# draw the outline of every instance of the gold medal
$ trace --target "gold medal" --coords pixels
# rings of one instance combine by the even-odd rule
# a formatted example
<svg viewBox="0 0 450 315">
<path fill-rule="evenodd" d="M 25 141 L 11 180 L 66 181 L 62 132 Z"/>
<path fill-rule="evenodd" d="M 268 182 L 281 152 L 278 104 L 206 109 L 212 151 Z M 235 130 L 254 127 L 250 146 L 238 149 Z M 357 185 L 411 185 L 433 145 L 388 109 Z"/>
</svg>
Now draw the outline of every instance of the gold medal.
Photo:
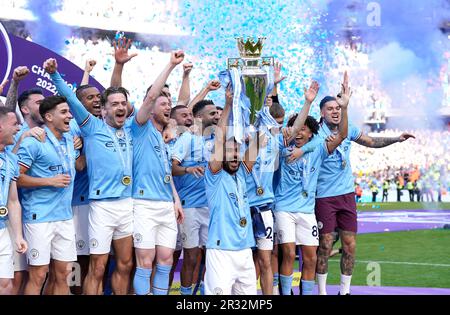
<svg viewBox="0 0 450 315">
<path fill-rule="evenodd" d="M 239 223 L 241 227 L 245 227 L 247 223 L 247 221 L 245 217 L 243 217 L 241 218 Z"/>
<path fill-rule="evenodd" d="M 130 176 L 123 176 L 122 180 L 122 184 L 124 184 L 126 186 L 130 185 L 132 180 Z"/>
<path fill-rule="evenodd" d="M 5 206 L 1 206 L 0 209 L 0 217 L 6 217 L 8 214 L 8 208 Z"/>
<path fill-rule="evenodd" d="M 164 183 L 168 184 L 168 182 L 169 184 L 171 180 L 171 176 L 169 175 L 165 175 L 164 179 Z"/>
<path fill-rule="evenodd" d="M 264 189 L 260 186 L 259 186 L 256 191 L 256 193 L 258 196 L 262 196 L 264 193 Z"/>
<path fill-rule="evenodd" d="M 302 194 L 303 197 L 306 198 L 308 197 L 308 193 L 305 191 L 303 191 Z"/>
</svg>

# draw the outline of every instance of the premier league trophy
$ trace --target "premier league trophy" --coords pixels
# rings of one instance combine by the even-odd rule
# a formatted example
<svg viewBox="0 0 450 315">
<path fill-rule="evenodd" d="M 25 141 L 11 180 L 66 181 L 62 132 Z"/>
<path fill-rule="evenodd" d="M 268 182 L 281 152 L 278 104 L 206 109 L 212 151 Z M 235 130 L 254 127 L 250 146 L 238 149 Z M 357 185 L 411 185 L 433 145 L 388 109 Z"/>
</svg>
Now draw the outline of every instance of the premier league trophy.
<svg viewBox="0 0 450 315">
<path fill-rule="evenodd" d="M 273 88 L 273 81 L 272 74 L 268 72 L 270 68 L 274 63 L 274 57 L 261 57 L 265 37 L 259 37 L 257 41 L 252 38 L 245 40 L 241 37 L 236 39 L 239 52 L 241 58 L 228 58 L 228 70 L 230 70 L 234 67 L 238 68 L 243 82 L 242 92 L 248 97 L 250 104 L 250 124 L 255 124 L 258 112 L 263 108 L 268 89 L 271 80 Z"/>
</svg>

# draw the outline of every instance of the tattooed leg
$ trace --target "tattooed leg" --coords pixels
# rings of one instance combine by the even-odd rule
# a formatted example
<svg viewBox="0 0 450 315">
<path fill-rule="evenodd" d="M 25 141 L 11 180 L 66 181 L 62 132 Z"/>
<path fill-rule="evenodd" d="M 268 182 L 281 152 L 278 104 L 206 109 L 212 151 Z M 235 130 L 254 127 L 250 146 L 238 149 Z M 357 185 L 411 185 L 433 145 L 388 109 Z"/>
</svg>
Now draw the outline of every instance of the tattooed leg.
<svg viewBox="0 0 450 315">
<path fill-rule="evenodd" d="M 342 245 L 342 254 L 340 264 L 342 274 L 350 276 L 353 272 L 355 262 L 356 244 L 356 233 L 347 231 L 341 231 L 340 234 Z"/>
<path fill-rule="evenodd" d="M 326 274 L 328 271 L 328 261 L 333 245 L 334 237 L 333 233 L 327 233 L 319 236 L 319 246 L 317 254 L 317 265 L 316 272 L 319 274 Z"/>
</svg>

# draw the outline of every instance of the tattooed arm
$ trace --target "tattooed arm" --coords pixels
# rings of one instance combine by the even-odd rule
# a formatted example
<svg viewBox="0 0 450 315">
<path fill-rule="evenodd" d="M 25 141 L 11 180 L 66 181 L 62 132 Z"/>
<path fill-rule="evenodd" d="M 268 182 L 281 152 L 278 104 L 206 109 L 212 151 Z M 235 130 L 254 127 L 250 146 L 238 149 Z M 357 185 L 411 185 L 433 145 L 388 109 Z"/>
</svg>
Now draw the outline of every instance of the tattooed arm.
<svg viewBox="0 0 450 315">
<path fill-rule="evenodd" d="M 364 146 L 374 148 L 382 148 L 398 142 L 402 142 L 408 139 L 409 138 L 416 138 L 411 134 L 407 133 L 403 133 L 398 137 L 371 137 L 367 135 L 363 134 L 356 140 L 356 144 L 357 143 Z"/>
</svg>

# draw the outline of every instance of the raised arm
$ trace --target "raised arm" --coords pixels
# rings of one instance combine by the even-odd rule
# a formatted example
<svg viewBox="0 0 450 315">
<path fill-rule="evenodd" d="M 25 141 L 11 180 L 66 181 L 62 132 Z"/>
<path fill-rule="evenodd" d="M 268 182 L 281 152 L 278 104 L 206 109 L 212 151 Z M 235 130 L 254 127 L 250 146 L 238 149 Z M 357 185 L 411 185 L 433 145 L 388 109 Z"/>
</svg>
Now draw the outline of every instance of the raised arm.
<svg viewBox="0 0 450 315">
<path fill-rule="evenodd" d="M 91 71 L 92 71 L 96 64 L 96 61 L 91 59 L 89 60 L 87 60 L 86 63 L 82 79 L 81 84 L 81 85 L 85 85 L 89 84 L 89 79 Z"/>
<path fill-rule="evenodd" d="M 171 53 L 170 61 L 159 75 L 153 84 L 150 90 L 146 96 L 143 103 L 136 116 L 137 122 L 142 125 L 146 123 L 150 117 L 152 110 L 156 100 L 159 96 L 170 74 L 176 66 L 182 62 L 184 58 L 184 51 L 177 51 Z"/>
<path fill-rule="evenodd" d="M 356 144 L 357 143 L 364 146 L 374 148 L 382 148 L 398 142 L 402 142 L 410 138 L 415 138 L 415 136 L 409 133 L 402 133 L 400 136 L 396 137 L 372 137 L 365 134 L 362 134 L 359 139 L 356 140 Z"/>
<path fill-rule="evenodd" d="M 188 108 L 191 112 L 196 103 L 206 98 L 206 97 L 211 91 L 218 90 L 221 86 L 220 81 L 216 80 L 211 80 L 189 103 Z"/>
<path fill-rule="evenodd" d="M 75 94 L 65 82 L 57 71 L 58 66 L 56 60 L 57 59 L 50 58 L 45 61 L 43 67 L 50 75 L 51 78 L 56 87 L 59 94 L 67 98 L 70 109 L 74 116 L 78 124 L 80 125 L 87 119 L 90 114 L 78 99 Z"/>
<path fill-rule="evenodd" d="M 330 141 L 326 141 L 326 145 L 329 153 L 333 152 L 342 142 L 346 138 L 348 134 L 348 115 L 347 111 L 349 102 L 352 92 L 348 85 L 348 76 L 346 71 L 344 77 L 343 83 L 341 85 L 341 92 L 337 95 L 336 101 L 341 109 L 341 120 L 338 127 L 338 134 L 334 138 L 330 138 Z"/>
<path fill-rule="evenodd" d="M 0 85 L 0 95 L 2 94 L 4 89 L 6 85 L 9 81 L 10 80 L 5 79 Z M 1 100 L 0 98 L 0 106 L 2 107 L 6 106 L 5 105 Z"/>
<path fill-rule="evenodd" d="M 231 90 L 231 85 L 226 90 L 225 94 L 226 100 L 224 109 L 217 125 L 214 143 L 214 148 L 210 158 L 209 165 L 210 168 L 213 173 L 217 173 L 222 169 L 224 156 L 224 145 L 226 141 L 227 126 L 229 119 L 230 114 L 233 100 L 233 94 Z"/>
<path fill-rule="evenodd" d="M 303 106 L 292 127 L 290 136 L 287 140 L 287 143 L 290 143 L 297 135 L 299 131 L 304 124 L 308 115 L 311 105 L 317 95 L 319 89 L 319 85 L 317 81 L 312 81 L 312 82 L 308 90 L 307 91 L 304 87 L 305 101 L 304 106 Z"/>
<path fill-rule="evenodd" d="M 189 75 L 193 67 L 193 63 L 186 63 L 184 64 L 183 65 L 183 73 L 182 84 L 179 93 L 177 103 L 177 105 L 188 105 L 190 100 L 190 82 Z"/>
<path fill-rule="evenodd" d="M 20 66 L 16 68 L 15 67 L 13 75 L 13 79 L 11 83 L 7 94 L 7 98 L 5 103 L 5 107 L 9 109 L 10 111 L 14 111 L 16 110 L 18 93 L 18 88 L 20 81 L 22 81 L 29 73 L 29 69 L 25 66 Z"/>
<path fill-rule="evenodd" d="M 110 84 L 113 87 L 122 87 L 122 74 L 124 65 L 138 54 L 134 53 L 129 54 L 128 51 L 133 41 L 124 37 L 113 42 L 114 50 L 115 61 L 115 65 L 113 71 Z"/>
</svg>

